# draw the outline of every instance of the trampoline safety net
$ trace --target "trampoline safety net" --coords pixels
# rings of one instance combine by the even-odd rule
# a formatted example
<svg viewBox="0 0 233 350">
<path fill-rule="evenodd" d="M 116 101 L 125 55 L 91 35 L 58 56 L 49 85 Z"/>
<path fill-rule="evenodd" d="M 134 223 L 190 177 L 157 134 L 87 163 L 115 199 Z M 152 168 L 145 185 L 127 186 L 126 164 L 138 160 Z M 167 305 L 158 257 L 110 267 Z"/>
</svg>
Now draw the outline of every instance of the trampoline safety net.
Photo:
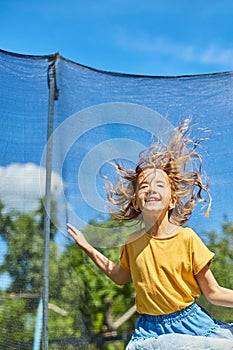
<svg viewBox="0 0 233 350">
<path fill-rule="evenodd" d="M 213 203 L 209 218 L 205 217 L 204 212 L 197 206 L 189 223 L 205 241 L 215 247 L 223 265 L 228 269 L 227 277 L 223 270 L 218 276 L 225 286 L 233 289 L 233 258 L 232 254 L 233 234 L 233 212 L 232 208 L 233 182 L 233 72 L 191 76 L 171 77 L 141 76 L 101 71 L 72 62 L 56 54 L 45 56 L 29 56 L 0 51 L 0 121 L 1 125 L 0 142 L 0 244 L 0 349 L 124 349 L 135 324 L 134 291 L 131 282 L 123 287 L 116 286 L 98 271 L 92 263 L 77 247 L 67 235 L 65 223 L 69 222 L 84 231 L 89 241 L 113 260 L 117 262 L 119 258 L 119 248 L 133 227 L 120 225 L 110 218 L 105 194 L 103 174 L 111 178 L 115 177 L 108 162 L 120 159 L 133 168 L 140 152 L 151 144 L 152 140 L 160 138 L 165 142 L 172 130 L 185 118 L 191 117 L 196 130 L 201 133 L 204 129 L 208 129 L 208 139 L 201 147 L 204 168 L 209 178 Z M 232 309 L 212 308 L 210 312 L 217 313 L 228 322 L 233 320 Z M 219 270 L 216 264 L 217 275 Z"/>
</svg>

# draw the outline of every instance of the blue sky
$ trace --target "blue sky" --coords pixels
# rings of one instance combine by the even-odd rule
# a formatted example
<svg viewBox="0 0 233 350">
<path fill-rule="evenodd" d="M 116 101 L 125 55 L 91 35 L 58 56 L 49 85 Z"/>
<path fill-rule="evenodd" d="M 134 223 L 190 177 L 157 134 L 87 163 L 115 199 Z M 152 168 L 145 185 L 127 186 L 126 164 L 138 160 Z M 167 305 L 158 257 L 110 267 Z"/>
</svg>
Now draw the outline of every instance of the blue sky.
<svg viewBox="0 0 233 350">
<path fill-rule="evenodd" d="M 44 55 L 58 52 L 68 59 L 89 66 L 103 70 L 137 74 L 156 75 L 175 75 L 198 74 L 233 70 L 233 32 L 232 28 L 233 2 L 229 0 L 197 0 L 193 1 L 187 0 L 97 0 L 84 0 L 42 0 L 38 1 L 24 0 L 0 0 L 0 21 L 1 25 L 0 48 L 7 51 L 35 55 Z"/>
</svg>

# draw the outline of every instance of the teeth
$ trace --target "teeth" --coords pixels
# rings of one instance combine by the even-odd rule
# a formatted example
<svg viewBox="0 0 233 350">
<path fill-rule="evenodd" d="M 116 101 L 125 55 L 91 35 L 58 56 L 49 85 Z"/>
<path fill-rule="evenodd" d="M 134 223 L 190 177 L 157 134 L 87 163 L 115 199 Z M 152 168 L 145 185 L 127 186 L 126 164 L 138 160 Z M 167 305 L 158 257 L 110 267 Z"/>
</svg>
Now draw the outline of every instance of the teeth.
<svg viewBox="0 0 233 350">
<path fill-rule="evenodd" d="M 147 202 L 155 201 L 159 201 L 159 199 L 154 197 L 149 197 L 151 198 L 147 198 Z"/>
</svg>

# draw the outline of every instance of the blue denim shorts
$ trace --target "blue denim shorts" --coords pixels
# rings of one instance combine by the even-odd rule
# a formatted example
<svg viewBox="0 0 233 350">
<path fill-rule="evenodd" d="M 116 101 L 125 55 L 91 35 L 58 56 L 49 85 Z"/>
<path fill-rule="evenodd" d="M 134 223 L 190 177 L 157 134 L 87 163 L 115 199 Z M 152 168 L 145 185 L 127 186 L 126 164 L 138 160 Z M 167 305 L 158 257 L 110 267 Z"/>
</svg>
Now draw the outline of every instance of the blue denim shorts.
<svg viewBox="0 0 233 350">
<path fill-rule="evenodd" d="M 156 316 L 143 314 L 139 315 L 135 330 L 127 349 L 134 349 L 129 345 L 135 342 L 140 344 L 140 341 L 149 341 L 150 338 L 154 341 L 164 335 L 184 335 L 200 337 L 229 338 L 231 339 L 233 350 L 233 324 L 224 323 L 211 318 L 209 314 L 202 308 L 194 302 L 192 305 L 185 309 L 168 315 Z M 143 349 L 142 345 L 140 349 Z"/>
<path fill-rule="evenodd" d="M 218 338 L 199 336 L 195 336 L 180 334 L 166 334 L 158 337 L 157 339 L 153 338 L 147 338 L 147 339 L 131 341 L 127 346 L 126 350 L 233 350 L 233 339 L 223 338 Z"/>
</svg>

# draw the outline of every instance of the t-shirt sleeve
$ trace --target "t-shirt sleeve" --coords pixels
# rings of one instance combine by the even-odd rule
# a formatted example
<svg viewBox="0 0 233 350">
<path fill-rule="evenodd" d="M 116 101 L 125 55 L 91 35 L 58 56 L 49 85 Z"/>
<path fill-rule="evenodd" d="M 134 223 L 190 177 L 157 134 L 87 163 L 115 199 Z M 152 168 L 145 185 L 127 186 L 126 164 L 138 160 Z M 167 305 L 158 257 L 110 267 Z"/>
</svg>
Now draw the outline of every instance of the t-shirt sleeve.
<svg viewBox="0 0 233 350">
<path fill-rule="evenodd" d="M 128 246 L 124 245 L 121 247 L 120 254 L 120 265 L 126 270 L 130 272 L 129 259 L 127 251 L 127 247 Z"/>
<path fill-rule="evenodd" d="M 194 275 L 198 274 L 207 264 L 210 264 L 213 259 L 215 255 L 213 252 L 211 252 L 196 233 L 192 231 L 192 251 L 192 257 L 193 271 Z"/>
</svg>

